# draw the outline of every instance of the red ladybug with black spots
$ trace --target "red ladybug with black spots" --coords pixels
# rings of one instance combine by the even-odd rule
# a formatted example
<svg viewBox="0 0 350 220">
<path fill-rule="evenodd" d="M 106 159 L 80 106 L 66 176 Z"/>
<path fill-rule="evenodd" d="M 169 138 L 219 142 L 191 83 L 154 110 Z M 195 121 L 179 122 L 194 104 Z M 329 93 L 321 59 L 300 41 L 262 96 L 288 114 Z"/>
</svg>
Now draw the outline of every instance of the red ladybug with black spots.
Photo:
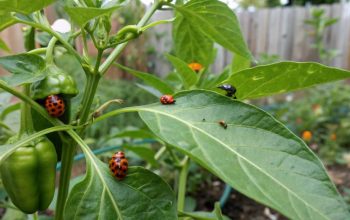
<svg viewBox="0 0 350 220">
<path fill-rule="evenodd" d="M 119 180 L 122 180 L 126 175 L 126 173 L 128 169 L 128 161 L 125 157 L 125 154 L 121 151 L 119 151 L 114 154 L 109 162 L 109 167 L 114 176 Z"/>
<path fill-rule="evenodd" d="M 164 95 L 160 97 L 160 102 L 164 105 L 173 104 L 177 101 L 172 97 L 174 96 L 168 95 Z"/>
<path fill-rule="evenodd" d="M 63 115 L 65 111 L 65 105 L 64 101 L 60 96 L 56 95 L 51 95 L 47 97 L 45 101 L 45 107 L 50 116 L 55 117 L 59 117 Z"/>
</svg>

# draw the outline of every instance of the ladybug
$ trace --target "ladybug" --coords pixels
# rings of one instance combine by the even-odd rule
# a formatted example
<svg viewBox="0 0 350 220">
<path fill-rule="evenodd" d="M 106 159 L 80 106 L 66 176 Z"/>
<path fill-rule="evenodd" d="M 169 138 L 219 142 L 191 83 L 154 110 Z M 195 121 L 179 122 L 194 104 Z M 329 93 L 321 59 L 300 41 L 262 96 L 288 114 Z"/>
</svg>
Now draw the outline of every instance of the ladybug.
<svg viewBox="0 0 350 220">
<path fill-rule="evenodd" d="M 56 95 L 51 95 L 47 97 L 45 101 L 45 107 L 50 116 L 55 117 L 59 117 L 63 115 L 65 111 L 65 105 L 64 101 L 60 96 Z"/>
<path fill-rule="evenodd" d="M 121 151 L 119 151 L 114 154 L 109 162 L 109 168 L 113 174 L 118 180 L 122 180 L 126 175 L 126 173 L 128 169 L 128 161 L 125 157 L 125 154 Z"/>
<path fill-rule="evenodd" d="M 198 63 L 194 62 L 187 65 L 194 71 L 198 73 L 203 67 L 200 63 Z"/>
<path fill-rule="evenodd" d="M 217 88 L 221 89 L 225 91 L 226 91 L 226 96 L 231 97 L 233 97 L 235 100 L 236 98 L 235 94 L 237 90 L 236 89 L 235 87 L 229 84 L 224 84 L 217 87 Z"/>
<path fill-rule="evenodd" d="M 172 97 L 174 96 L 168 95 L 164 95 L 160 97 L 160 102 L 164 105 L 173 104 L 177 101 Z"/>
<path fill-rule="evenodd" d="M 221 119 L 218 123 L 225 129 L 227 129 L 228 126 L 226 122 L 222 120 Z"/>
</svg>

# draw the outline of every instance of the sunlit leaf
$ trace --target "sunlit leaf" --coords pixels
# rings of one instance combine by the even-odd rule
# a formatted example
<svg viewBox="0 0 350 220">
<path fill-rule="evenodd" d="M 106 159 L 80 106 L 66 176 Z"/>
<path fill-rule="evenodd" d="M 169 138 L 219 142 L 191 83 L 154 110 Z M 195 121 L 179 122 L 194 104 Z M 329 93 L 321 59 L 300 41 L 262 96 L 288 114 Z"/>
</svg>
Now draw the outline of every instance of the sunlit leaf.
<svg viewBox="0 0 350 220">
<path fill-rule="evenodd" d="M 22 0 L 1 0 L 0 3 L 0 11 L 15 12 L 17 12 L 25 14 L 29 14 L 36 11 L 40 10 L 54 2 L 56 0 L 43 0 L 37 1 L 39 0 L 34 1 Z"/>
<path fill-rule="evenodd" d="M 251 55 L 247 46 L 243 38 L 240 28 L 238 20 L 234 12 L 224 3 L 218 0 L 192 0 L 184 5 L 180 6 L 175 6 L 176 10 L 182 14 L 191 24 L 191 26 L 194 26 L 198 28 L 210 38 L 227 49 L 239 55 L 248 59 L 251 59 Z"/>
<path fill-rule="evenodd" d="M 108 8 L 104 8 L 84 7 L 65 7 L 65 10 L 72 20 L 77 24 L 82 27 L 90 20 L 110 13 L 121 7 L 120 5 L 119 5 Z"/>
<path fill-rule="evenodd" d="M 1 66 L 12 74 L 11 76 L 2 77 L 2 79 L 11 85 L 19 85 L 25 83 L 30 83 L 45 78 L 45 66 L 46 68 L 45 60 L 41 57 L 37 55 L 31 54 L 19 54 L 17 55 L 0 57 L 0 66 Z"/>
<path fill-rule="evenodd" d="M 281 62 L 268 65 L 258 66 L 240 71 L 232 75 L 229 79 L 224 81 L 223 83 L 228 83 L 234 85 L 237 89 L 236 96 L 240 99 L 244 99 L 262 97 L 297 90 L 319 84 L 350 78 L 350 71 L 340 69 L 326 66 L 321 64 L 309 62 L 304 63 L 296 62 Z"/>
</svg>

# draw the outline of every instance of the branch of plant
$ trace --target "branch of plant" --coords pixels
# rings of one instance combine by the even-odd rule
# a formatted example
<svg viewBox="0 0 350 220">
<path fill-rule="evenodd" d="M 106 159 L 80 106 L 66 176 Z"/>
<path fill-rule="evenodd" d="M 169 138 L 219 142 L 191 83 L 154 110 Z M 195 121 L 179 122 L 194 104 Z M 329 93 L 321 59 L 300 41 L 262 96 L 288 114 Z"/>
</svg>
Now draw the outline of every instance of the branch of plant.
<svg viewBox="0 0 350 220">
<path fill-rule="evenodd" d="M 54 31 L 51 27 L 43 25 L 38 23 L 20 19 L 14 16 L 13 18 L 16 22 L 26 24 L 41 30 L 44 31 L 57 38 L 69 52 L 75 56 L 80 63 L 85 63 L 85 62 L 81 57 L 79 53 L 65 40 L 63 39 L 61 35 Z"/>
<path fill-rule="evenodd" d="M 58 39 L 54 37 L 53 36 L 49 42 L 46 52 L 46 57 L 45 55 L 46 63 L 46 64 L 50 64 L 49 65 L 54 63 L 54 48 L 56 43 Z"/>
<path fill-rule="evenodd" d="M 177 206 L 179 211 L 184 211 L 185 203 L 186 189 L 188 170 L 189 172 L 189 160 L 187 156 L 186 155 L 184 159 L 181 163 L 182 166 L 179 177 L 178 194 L 178 201 Z"/>
<path fill-rule="evenodd" d="M 121 53 L 128 43 L 129 42 L 125 42 L 123 43 L 116 46 L 116 47 L 107 58 L 103 64 L 99 67 L 99 73 L 102 75 L 104 75 L 107 71 L 109 68 L 118 57 Z M 159 1 L 155 1 L 155 2 L 142 18 L 137 25 L 139 27 L 146 25 L 146 24 L 158 8 L 159 9 L 164 3 L 165 2 L 157 0 Z"/>
</svg>

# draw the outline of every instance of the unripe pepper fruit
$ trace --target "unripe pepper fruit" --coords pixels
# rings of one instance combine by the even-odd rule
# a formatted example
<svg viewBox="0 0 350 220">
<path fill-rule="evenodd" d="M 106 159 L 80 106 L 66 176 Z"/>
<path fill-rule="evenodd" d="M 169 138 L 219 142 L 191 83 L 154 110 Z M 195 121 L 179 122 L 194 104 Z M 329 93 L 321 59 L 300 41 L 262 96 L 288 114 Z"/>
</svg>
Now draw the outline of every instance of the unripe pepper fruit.
<svg viewBox="0 0 350 220">
<path fill-rule="evenodd" d="M 57 158 L 54 145 L 46 138 L 39 138 L 39 139 L 30 144 L 20 147 L 7 158 L 3 162 L 0 167 L 0 172 L 3 184 L 12 202 L 22 211 L 29 214 L 47 209 L 51 202 L 55 191 L 55 179 L 56 173 L 55 173 Z"/>
</svg>

